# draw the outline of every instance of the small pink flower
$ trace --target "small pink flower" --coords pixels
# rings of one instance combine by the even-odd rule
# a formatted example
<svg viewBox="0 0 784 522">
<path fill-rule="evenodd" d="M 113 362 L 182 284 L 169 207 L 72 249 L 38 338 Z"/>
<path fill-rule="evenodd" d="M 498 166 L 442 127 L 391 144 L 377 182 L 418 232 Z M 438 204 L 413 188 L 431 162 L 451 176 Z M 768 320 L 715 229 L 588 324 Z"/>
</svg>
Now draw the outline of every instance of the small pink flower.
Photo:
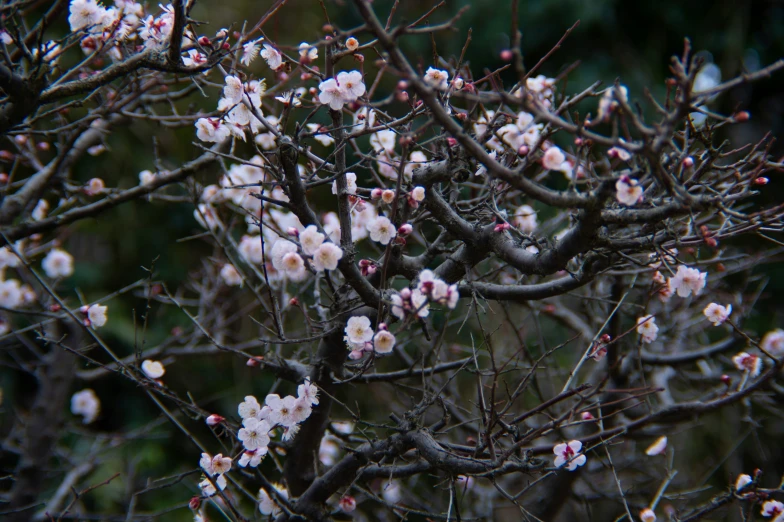
<svg viewBox="0 0 784 522">
<path fill-rule="evenodd" d="M 582 446 L 582 442 L 575 440 L 565 443 L 558 444 L 554 446 L 553 451 L 556 456 L 554 462 L 554 466 L 559 468 L 566 464 L 569 471 L 574 471 L 578 467 L 584 465 L 586 461 L 586 456 L 580 453 Z"/>
</svg>

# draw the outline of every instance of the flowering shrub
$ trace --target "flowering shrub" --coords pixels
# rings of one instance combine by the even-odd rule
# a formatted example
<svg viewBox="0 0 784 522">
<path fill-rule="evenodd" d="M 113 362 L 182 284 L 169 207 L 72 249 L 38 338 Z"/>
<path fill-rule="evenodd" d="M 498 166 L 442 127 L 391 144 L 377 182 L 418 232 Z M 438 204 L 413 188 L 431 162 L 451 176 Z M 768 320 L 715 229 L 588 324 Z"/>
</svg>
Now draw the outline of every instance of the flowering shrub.
<svg viewBox="0 0 784 522">
<path fill-rule="evenodd" d="M 782 62 L 721 84 L 716 67 L 686 49 L 673 60 L 666 99 L 632 91 L 622 84 L 577 86 L 524 66 L 518 30 L 505 54 L 514 83 L 450 56 L 415 65 L 399 46 L 408 36 L 450 29 L 454 20 L 435 25 L 401 22 L 364 0 L 352 2 L 363 24 L 348 31 L 330 23 L 323 35 L 285 35 L 273 41 L 261 31 L 278 6 L 256 24 L 215 30 L 190 17 L 194 1 L 152 6 L 126 0 L 54 0 L 45 20 L 33 25 L 19 1 L 3 10 L 0 121 L 5 143 L 0 210 L 1 332 L 10 362 L 39 379 L 33 400 L 15 400 L 15 418 L 4 412 L 12 481 L 5 482 L 3 513 L 12 519 L 144 517 L 145 494 L 169 487 L 170 512 L 188 505 L 195 520 L 271 518 L 277 520 L 390 520 L 405 516 L 492 518 L 500 505 L 516 506 L 525 518 L 551 520 L 588 502 L 602 503 L 596 519 L 699 520 L 728 504 L 778 520 L 783 517 L 782 490 L 764 486 L 760 473 L 727 476 L 725 492 L 707 491 L 689 472 L 689 442 L 712 432 L 694 421 L 718 412 L 770 407 L 768 395 L 783 395 L 784 330 L 759 331 L 748 325 L 758 290 L 737 281 L 777 255 L 784 205 L 757 203 L 771 172 L 784 168 L 768 155 L 769 140 L 729 147 L 719 133 L 751 118 L 746 111 L 718 115 L 708 103 L 740 84 L 767 77 L 784 67 Z M 81 259 L 69 252 L 68 236 L 77 222 L 130 204 L 187 207 L 191 227 L 210 253 L 197 259 L 188 282 L 177 289 L 151 267 L 145 280 L 94 301 L 65 290 Z M 168 170 L 157 161 L 124 186 L 111 187 L 100 176 L 78 181 L 76 163 L 84 155 L 108 154 L 105 137 L 137 120 L 180 129 L 193 139 L 193 158 Z M 130 498 L 109 508 L 88 500 L 110 482 L 90 478 L 116 448 L 130 446 L 165 425 L 189 468 L 139 482 L 116 466 Z M 126 406 L 105 402 L 91 382 L 128 382 L 162 417 L 119 434 L 100 431 L 100 416 Z M 133 346 L 107 341 L 121 318 L 113 299 L 132 291 L 145 299 L 147 308 L 133 325 Z M 154 306 L 186 322 L 156 346 L 144 337 Z M 238 361 L 231 390 L 213 386 L 225 365 Z M 748 253 L 735 238 L 753 234 L 771 241 Z M 184 370 L 198 356 L 210 358 L 205 374 Z M 68 24 L 67 37 L 48 40 L 53 23 Z M 200 110 L 190 99 L 199 93 L 205 104 Z M 45 139 L 60 136 L 54 151 Z"/>
</svg>

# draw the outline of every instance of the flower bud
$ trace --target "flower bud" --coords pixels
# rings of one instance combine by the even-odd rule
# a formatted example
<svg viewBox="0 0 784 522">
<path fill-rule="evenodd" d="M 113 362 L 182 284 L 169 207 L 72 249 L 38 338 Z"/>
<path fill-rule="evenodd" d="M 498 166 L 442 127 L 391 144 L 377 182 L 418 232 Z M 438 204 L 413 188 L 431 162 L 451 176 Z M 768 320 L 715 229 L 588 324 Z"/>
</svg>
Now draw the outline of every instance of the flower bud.
<svg viewBox="0 0 784 522">
<path fill-rule="evenodd" d="M 221 416 L 217 414 L 211 414 L 206 418 L 206 422 L 208 426 L 213 427 L 221 423 L 225 420 L 224 417 Z"/>
<path fill-rule="evenodd" d="M 297 228 L 293 227 L 289 227 L 288 229 L 287 227 L 287 234 L 290 236 L 295 237 L 299 237 L 299 232 Z"/>
<path fill-rule="evenodd" d="M 257 358 L 251 357 L 246 361 L 246 366 L 251 367 L 257 367 L 261 365 L 261 363 Z"/>
<path fill-rule="evenodd" d="M 7 173 L 0 173 L 0 183 L 7 183 L 9 179 L 9 177 Z"/>
<path fill-rule="evenodd" d="M 61 306 L 59 304 L 55 303 L 55 304 L 50 305 L 49 310 L 52 312 L 57 312 L 61 310 Z"/>
<path fill-rule="evenodd" d="M 461 121 L 465 122 L 468 118 L 468 114 L 466 112 L 462 112 L 458 111 L 457 113 L 456 111 L 455 117 Z"/>
<path fill-rule="evenodd" d="M 398 228 L 398 235 L 403 237 L 407 236 L 412 233 L 413 229 L 412 225 L 408 223 L 405 223 Z"/>
<path fill-rule="evenodd" d="M 684 159 L 682 163 L 684 168 L 689 168 L 693 167 L 694 163 L 694 159 L 690 156 L 689 156 L 685 158 Z"/>
<path fill-rule="evenodd" d="M 231 47 L 229 43 L 228 42 L 224 42 L 222 45 L 222 49 L 225 50 L 230 50 Z"/>
<path fill-rule="evenodd" d="M 508 62 L 512 60 L 513 56 L 513 54 L 511 50 L 507 49 L 501 51 L 500 56 L 501 60 Z"/>
<path fill-rule="evenodd" d="M 452 81 L 453 89 L 458 90 L 462 89 L 465 84 L 464 80 L 460 77 L 455 77 Z"/>
<path fill-rule="evenodd" d="M 404 80 L 400 80 L 397 85 L 397 89 L 402 91 L 408 89 L 409 84 L 408 82 Z"/>
<path fill-rule="evenodd" d="M 594 416 L 589 412 L 587 411 L 581 413 L 581 419 L 585 421 L 587 421 L 594 420 Z"/>
<path fill-rule="evenodd" d="M 365 59 L 364 55 L 359 53 L 355 53 L 353 56 L 355 61 L 356 61 L 359 63 L 363 63 Z"/>
<path fill-rule="evenodd" d="M 405 300 L 407 300 L 411 298 L 411 290 L 408 288 L 403 288 L 400 292 L 400 296 Z"/>
<path fill-rule="evenodd" d="M 526 145 L 521 145 L 516 153 L 520 156 L 527 156 L 530 151 L 529 147 Z"/>
<path fill-rule="evenodd" d="M 357 39 L 353 37 L 349 37 L 346 41 L 345 44 L 347 49 L 352 52 L 357 50 L 359 46 L 359 43 Z"/>
<path fill-rule="evenodd" d="M 409 101 L 409 96 L 407 92 L 405 91 L 398 91 L 395 95 L 396 99 L 401 102 L 405 103 Z"/>
<path fill-rule="evenodd" d="M 379 323 L 377 329 L 381 331 L 386 331 L 388 330 L 388 326 L 386 323 L 382 322 L 383 323 Z"/>
<path fill-rule="evenodd" d="M 211 42 L 209 38 L 205 36 L 201 36 L 198 40 L 198 43 L 203 46 L 211 46 Z"/>
<path fill-rule="evenodd" d="M 356 500 L 351 496 L 345 496 L 340 499 L 339 504 L 341 510 L 346 513 L 352 513 L 356 508 Z"/>
<path fill-rule="evenodd" d="M 757 185 L 765 185 L 769 183 L 769 179 L 766 177 L 759 177 L 755 179 L 754 182 Z"/>
<path fill-rule="evenodd" d="M 349 358 L 353 360 L 358 360 L 362 358 L 364 354 L 364 350 L 359 349 L 361 350 L 352 350 L 349 354 Z"/>
<path fill-rule="evenodd" d="M 384 191 L 380 188 L 375 188 L 371 190 L 371 199 L 375 199 L 373 200 L 380 199 L 382 196 Z"/>
<path fill-rule="evenodd" d="M 720 379 L 722 383 L 724 383 L 726 386 L 730 386 L 732 381 L 731 377 L 729 375 L 723 374 Z"/>
<path fill-rule="evenodd" d="M 734 120 L 737 122 L 745 122 L 749 120 L 750 118 L 750 113 L 747 111 L 741 111 L 734 115 Z"/>
<path fill-rule="evenodd" d="M 494 228 L 494 232 L 499 233 L 501 233 L 511 228 L 511 225 L 508 223 L 498 223 L 500 224 L 496 224 Z"/>
<path fill-rule="evenodd" d="M 289 301 L 289 305 L 292 306 L 299 306 L 299 301 L 296 297 L 292 297 Z"/>
<path fill-rule="evenodd" d="M 448 137 L 447 139 L 447 143 L 449 147 L 453 147 L 457 145 L 457 141 L 456 139 L 452 137 Z"/>
<path fill-rule="evenodd" d="M 189 508 L 194 511 L 198 510 L 199 509 L 201 504 L 201 500 L 199 496 L 195 496 L 190 499 L 189 504 Z"/>
<path fill-rule="evenodd" d="M 551 304 L 546 304 L 542 309 L 544 313 L 553 314 L 556 310 L 556 309 L 555 305 Z"/>
</svg>

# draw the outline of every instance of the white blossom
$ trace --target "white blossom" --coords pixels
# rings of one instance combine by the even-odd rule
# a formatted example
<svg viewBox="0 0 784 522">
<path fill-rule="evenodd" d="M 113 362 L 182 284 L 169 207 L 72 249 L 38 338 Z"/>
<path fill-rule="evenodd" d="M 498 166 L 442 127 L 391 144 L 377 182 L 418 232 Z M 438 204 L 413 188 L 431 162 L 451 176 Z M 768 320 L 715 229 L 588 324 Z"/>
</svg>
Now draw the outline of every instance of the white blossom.
<svg viewBox="0 0 784 522">
<path fill-rule="evenodd" d="M 21 307 L 24 303 L 24 296 L 20 282 L 15 279 L 8 279 L 10 280 L 0 281 L 0 306 L 9 309 L 15 309 Z"/>
<path fill-rule="evenodd" d="M 258 496 L 259 510 L 264 515 L 271 515 L 275 518 L 281 511 L 281 509 L 275 500 L 263 489 L 259 489 Z M 288 492 L 284 487 L 278 484 L 272 484 L 272 486 L 275 490 L 278 496 L 284 499 L 288 499 Z"/>
<path fill-rule="evenodd" d="M 228 263 L 224 264 L 220 271 L 220 276 L 224 283 L 228 286 L 242 286 L 244 282 L 239 272 L 234 265 Z"/>
<path fill-rule="evenodd" d="M 327 105 L 329 105 L 332 110 L 341 110 L 345 102 L 341 89 L 336 80 L 331 78 L 319 84 L 319 88 L 320 92 L 318 98 L 320 103 Z"/>
<path fill-rule="evenodd" d="M 199 118 L 195 125 L 197 129 L 197 137 L 202 141 L 219 143 L 228 138 L 231 133 L 230 129 L 218 119 L 212 118 Z"/>
<path fill-rule="evenodd" d="M 248 66 L 259 56 L 259 43 L 261 39 L 251 41 L 247 42 L 242 46 L 243 52 L 241 61 L 243 65 Z"/>
<path fill-rule="evenodd" d="M 299 239 L 303 252 L 307 255 L 314 255 L 319 246 L 324 242 L 325 238 L 324 234 L 320 233 L 315 225 L 309 225 L 299 235 Z"/>
<path fill-rule="evenodd" d="M 529 234 L 533 233 L 536 229 L 538 225 L 536 212 L 531 206 L 523 204 L 515 210 L 512 222 L 517 227 L 524 233 Z"/>
<path fill-rule="evenodd" d="M 217 492 L 215 487 L 208 477 L 199 483 L 199 486 L 205 496 L 213 496 Z M 220 473 L 214 481 L 215 483 L 221 491 L 225 489 L 227 485 L 227 481 L 226 476 Z"/>
<path fill-rule="evenodd" d="M 784 330 L 780 329 L 776 329 L 766 333 L 763 337 L 761 343 L 761 347 L 766 351 L 775 357 L 779 357 L 784 355 Z"/>
<path fill-rule="evenodd" d="M 550 146 L 545 153 L 542 159 L 542 164 L 546 170 L 560 170 L 566 158 L 561 149 L 556 146 Z"/>
<path fill-rule="evenodd" d="M 373 337 L 373 330 L 371 326 L 371 322 L 369 318 L 365 316 L 356 316 L 348 319 L 345 331 L 346 336 L 349 342 L 354 343 L 365 343 L 370 341 Z"/>
<path fill-rule="evenodd" d="M 378 242 L 384 245 L 386 245 L 395 237 L 397 232 L 395 227 L 388 218 L 382 216 L 375 219 L 367 224 L 367 229 L 370 235 L 371 240 Z"/>
<path fill-rule="evenodd" d="M 703 313 L 708 320 L 713 323 L 714 326 L 718 326 L 725 322 L 729 317 L 732 311 L 732 305 L 728 304 L 726 307 L 715 303 L 710 303 L 703 311 Z"/>
<path fill-rule="evenodd" d="M 158 379 L 163 376 L 165 372 L 165 368 L 163 364 L 159 361 L 149 360 L 144 360 L 141 365 L 141 369 L 146 376 L 151 379 Z"/>
<path fill-rule="evenodd" d="M 245 449 L 252 451 L 267 447 L 270 441 L 269 434 L 271 427 L 267 420 L 259 420 L 254 417 L 250 417 L 243 420 L 243 426 L 238 433 L 238 439 L 242 442 Z"/>
<path fill-rule="evenodd" d="M 91 424 L 97 417 L 100 410 L 100 403 L 98 397 L 92 389 L 84 389 L 74 394 L 71 399 L 71 411 L 73 414 L 83 416 L 83 424 Z"/>
<path fill-rule="evenodd" d="M 343 98 L 346 102 L 350 102 L 354 101 L 365 93 L 366 87 L 363 81 L 362 74 L 356 70 L 348 72 L 340 72 L 337 76 L 337 82 L 339 85 Z"/>
<path fill-rule="evenodd" d="M 279 424 L 286 427 L 291 426 L 300 422 L 299 414 L 301 413 L 298 409 L 297 398 L 290 396 L 282 398 L 275 394 L 269 394 L 265 400 L 265 404 L 270 408 L 269 421 L 273 424 Z"/>
<path fill-rule="evenodd" d="M 356 194 L 358 188 L 357 183 L 357 175 L 352 172 L 346 172 L 345 177 L 347 185 L 347 193 L 352 195 Z M 337 195 L 337 181 L 333 181 L 332 186 L 332 194 Z"/>
<path fill-rule="evenodd" d="M 741 490 L 751 483 L 752 483 L 752 477 L 746 474 L 739 474 L 735 482 L 735 487 L 736 492 Z"/>
<path fill-rule="evenodd" d="M 239 404 L 238 409 L 238 413 L 242 419 L 255 418 L 261 421 L 260 415 L 261 407 L 257 399 L 253 396 L 250 395 L 245 397 L 243 402 Z"/>
<path fill-rule="evenodd" d="M 327 242 L 321 244 L 316 250 L 313 255 L 312 263 L 315 270 L 319 272 L 326 270 L 335 270 L 343 256 L 343 250 L 338 246 L 331 242 Z"/>
<path fill-rule="evenodd" d="M 666 436 L 661 436 L 650 446 L 646 449 L 645 453 L 649 456 L 655 456 L 661 454 L 665 451 L 667 446 L 668 440 Z"/>
<path fill-rule="evenodd" d="M 281 66 L 283 62 L 282 55 L 278 51 L 268 44 L 264 44 L 263 49 L 260 54 L 262 58 L 266 60 L 267 63 L 271 69 L 276 70 Z"/>
<path fill-rule="evenodd" d="M 636 180 L 631 179 L 626 176 L 622 176 L 616 183 L 616 198 L 619 203 L 628 206 L 633 206 L 639 201 L 643 193 L 643 189 Z"/>
<path fill-rule="evenodd" d="M 301 60 L 313 61 L 318 58 L 318 48 L 311 46 L 307 42 L 303 42 L 299 44 L 298 48 Z"/>
<path fill-rule="evenodd" d="M 421 202 L 425 200 L 426 194 L 426 189 L 421 186 L 416 186 L 411 192 L 411 197 L 417 202 Z"/>
<path fill-rule="evenodd" d="M 258 236 L 252 236 L 246 235 L 241 238 L 238 250 L 243 259 L 248 263 L 254 265 L 260 265 L 263 261 L 262 242 Z"/>
<path fill-rule="evenodd" d="M 748 372 L 750 378 L 756 377 L 760 374 L 762 366 L 762 361 L 758 356 L 744 352 L 741 352 L 733 356 L 732 360 L 736 368 L 741 371 Z"/>
<path fill-rule="evenodd" d="M 73 274 L 73 258 L 70 254 L 63 250 L 55 248 L 50 251 L 45 257 L 42 262 L 42 267 L 47 276 L 53 279 L 63 277 L 68 277 Z"/>
<path fill-rule="evenodd" d="M 646 315 L 646 316 L 638 318 L 637 323 L 637 331 L 644 343 L 651 343 L 656 340 L 658 331 L 659 329 L 655 322 L 655 317 L 651 315 Z"/>
<path fill-rule="evenodd" d="M 586 461 L 586 456 L 580 453 L 582 446 L 582 442 L 573 439 L 572 441 L 555 445 L 553 451 L 556 456 L 554 463 L 554 467 L 561 467 L 566 463 L 568 471 L 574 471 L 578 467 L 584 465 Z"/>
<path fill-rule="evenodd" d="M 318 388 L 307 379 L 302 384 L 298 385 L 297 392 L 297 398 L 309 401 L 311 405 L 319 405 L 318 392 Z"/>
<path fill-rule="evenodd" d="M 679 265 L 676 274 L 670 280 L 670 285 L 675 292 L 681 297 L 688 297 L 693 291 L 695 295 L 699 295 L 705 286 L 707 273 L 701 272 L 697 269 L 687 267 L 684 265 Z"/>
<path fill-rule="evenodd" d="M 107 321 L 107 311 L 108 307 L 104 305 L 95 304 L 90 306 L 87 310 L 87 314 L 91 325 L 95 328 L 99 328 L 105 325 Z"/>
<path fill-rule="evenodd" d="M 426 72 L 424 76 L 424 81 L 428 84 L 435 88 L 440 89 L 446 89 L 448 85 L 449 74 L 447 71 L 436 69 L 432 67 L 429 67 Z"/>
<path fill-rule="evenodd" d="M 264 447 L 256 450 L 250 451 L 247 450 L 243 452 L 238 461 L 238 465 L 242 467 L 247 467 L 248 465 L 255 468 L 259 465 L 268 452 L 268 448 Z"/>
<path fill-rule="evenodd" d="M 376 352 L 381 354 L 390 353 L 394 348 L 396 341 L 395 336 L 390 332 L 386 330 L 379 330 L 373 337 L 373 347 Z"/>
</svg>

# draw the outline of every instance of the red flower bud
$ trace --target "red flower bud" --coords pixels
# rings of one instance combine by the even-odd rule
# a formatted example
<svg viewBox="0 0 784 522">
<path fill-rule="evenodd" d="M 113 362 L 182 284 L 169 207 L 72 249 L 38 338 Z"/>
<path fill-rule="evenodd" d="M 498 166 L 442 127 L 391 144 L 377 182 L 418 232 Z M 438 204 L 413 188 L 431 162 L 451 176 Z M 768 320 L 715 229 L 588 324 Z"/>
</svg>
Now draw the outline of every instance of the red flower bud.
<svg viewBox="0 0 784 522">
<path fill-rule="evenodd" d="M 543 307 L 543 312 L 550 314 L 554 313 L 556 310 L 556 309 L 555 305 L 551 304 L 548 304 Z"/>
<path fill-rule="evenodd" d="M 513 52 L 510 50 L 506 49 L 502 51 L 501 50 L 500 57 L 502 60 L 507 62 L 512 60 L 513 56 Z"/>
<path fill-rule="evenodd" d="M 289 305 L 292 306 L 299 306 L 299 301 L 296 297 L 292 297 L 289 302 Z"/>
<path fill-rule="evenodd" d="M 49 310 L 52 312 L 57 312 L 61 310 L 61 306 L 59 304 L 55 303 L 55 304 L 50 305 Z"/>
<path fill-rule="evenodd" d="M 585 421 L 594 420 L 594 417 L 590 412 L 586 411 L 581 413 L 581 419 Z"/>
<path fill-rule="evenodd" d="M 204 36 L 201 36 L 198 40 L 199 44 L 203 46 L 211 46 L 211 41 L 208 37 Z"/>
<path fill-rule="evenodd" d="M 447 139 L 447 143 L 449 147 L 453 147 L 457 145 L 457 141 L 456 139 L 452 137 L 448 137 Z"/>
<path fill-rule="evenodd" d="M 735 113 L 734 120 L 737 122 L 745 122 L 749 120 L 750 118 L 750 113 L 747 111 L 741 111 L 736 114 Z"/>
<path fill-rule="evenodd" d="M 682 163 L 685 168 L 689 168 L 693 167 L 694 163 L 694 159 L 690 156 L 689 156 L 685 158 L 684 159 Z"/>
<path fill-rule="evenodd" d="M 383 189 L 379 188 L 375 188 L 371 190 L 371 198 L 374 199 L 380 199 L 383 193 Z"/>
<path fill-rule="evenodd" d="M 206 421 L 207 425 L 213 427 L 221 423 L 225 420 L 224 417 L 221 416 L 217 414 L 210 414 L 206 419 Z"/>
<path fill-rule="evenodd" d="M 516 153 L 520 156 L 527 156 L 530 151 L 529 147 L 526 145 L 521 145 Z"/>
<path fill-rule="evenodd" d="M 755 179 L 754 182 L 757 185 L 765 185 L 769 183 L 769 179 L 766 177 L 759 177 Z"/>
<path fill-rule="evenodd" d="M 398 235 L 403 237 L 407 236 L 412 233 L 413 229 L 413 228 L 411 224 L 405 223 L 398 228 Z"/>
<path fill-rule="evenodd" d="M 289 227 L 287 230 L 287 234 L 293 237 L 299 237 L 299 232 L 297 228 L 293 227 Z"/>
<path fill-rule="evenodd" d="M 195 496 L 190 499 L 189 504 L 189 508 L 194 511 L 198 510 L 199 509 L 201 504 L 201 500 L 199 496 Z"/>
<path fill-rule="evenodd" d="M 257 367 L 261 365 L 261 363 L 259 359 L 252 357 L 250 357 L 246 362 L 246 366 L 251 367 Z"/>
</svg>

